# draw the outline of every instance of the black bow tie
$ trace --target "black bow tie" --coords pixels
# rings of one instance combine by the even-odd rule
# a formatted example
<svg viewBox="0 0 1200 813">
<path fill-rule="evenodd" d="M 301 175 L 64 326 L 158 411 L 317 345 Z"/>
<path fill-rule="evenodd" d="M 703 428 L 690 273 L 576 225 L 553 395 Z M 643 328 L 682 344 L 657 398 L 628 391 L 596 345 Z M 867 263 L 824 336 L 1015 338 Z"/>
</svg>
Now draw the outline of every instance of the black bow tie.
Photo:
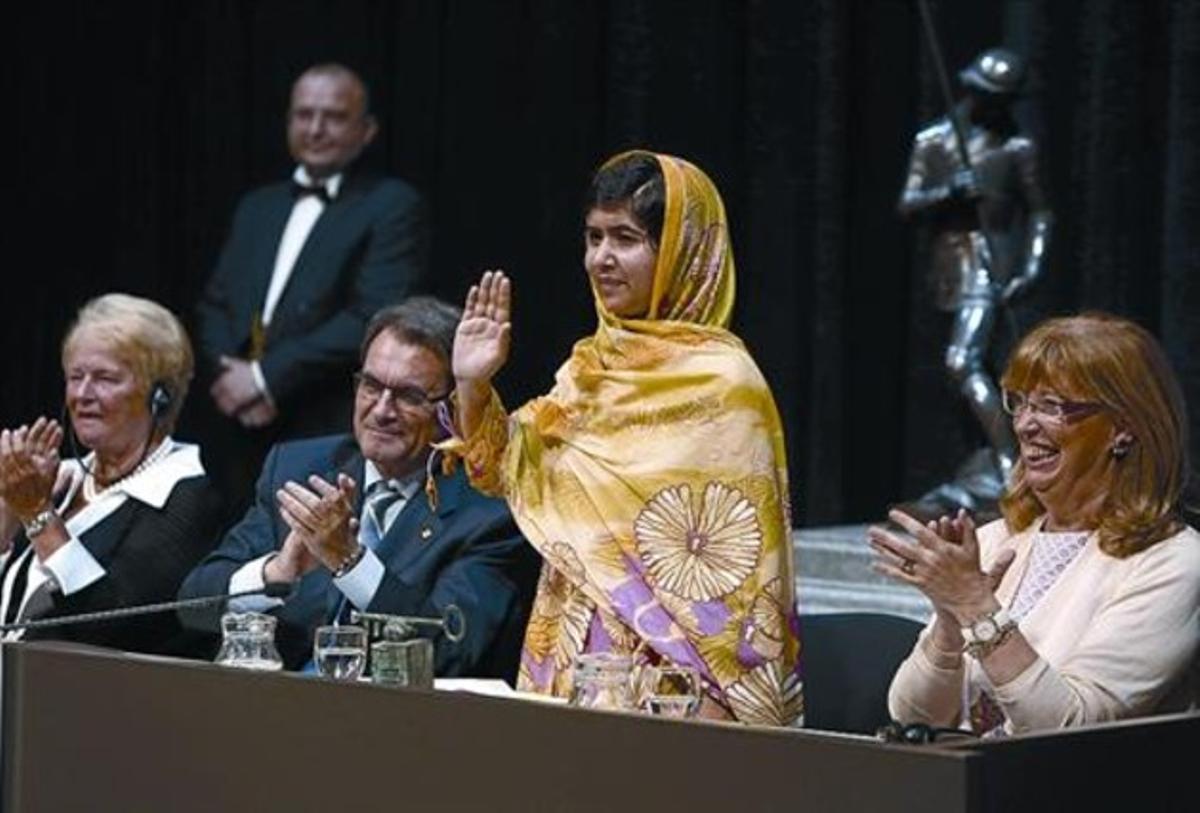
<svg viewBox="0 0 1200 813">
<path fill-rule="evenodd" d="M 291 189 L 292 195 L 298 200 L 308 195 L 314 195 L 324 204 L 330 203 L 332 197 L 327 188 L 324 184 L 313 186 L 307 186 L 293 181 Z"/>
</svg>

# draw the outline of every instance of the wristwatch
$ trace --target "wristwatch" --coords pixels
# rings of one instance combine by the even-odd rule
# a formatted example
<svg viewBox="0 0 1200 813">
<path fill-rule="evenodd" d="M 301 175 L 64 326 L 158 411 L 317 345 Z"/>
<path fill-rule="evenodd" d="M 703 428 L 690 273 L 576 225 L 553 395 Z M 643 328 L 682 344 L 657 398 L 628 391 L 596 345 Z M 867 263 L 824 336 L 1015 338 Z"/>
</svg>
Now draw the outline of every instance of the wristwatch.
<svg viewBox="0 0 1200 813">
<path fill-rule="evenodd" d="M 26 537 L 31 540 L 36 536 L 43 532 L 57 516 L 56 511 L 52 508 L 46 508 L 39 512 L 28 522 L 23 524 Z"/>
<path fill-rule="evenodd" d="M 339 579 L 348 574 L 353 568 L 359 564 L 365 555 L 367 548 L 364 544 L 358 544 L 346 557 L 336 569 L 332 571 L 332 578 Z"/>
<path fill-rule="evenodd" d="M 983 616 L 967 626 L 960 628 L 966 644 L 963 650 L 979 659 L 1004 642 L 1016 627 L 1016 623 L 1010 616 L 1006 609 L 1001 608 L 994 612 Z"/>
</svg>

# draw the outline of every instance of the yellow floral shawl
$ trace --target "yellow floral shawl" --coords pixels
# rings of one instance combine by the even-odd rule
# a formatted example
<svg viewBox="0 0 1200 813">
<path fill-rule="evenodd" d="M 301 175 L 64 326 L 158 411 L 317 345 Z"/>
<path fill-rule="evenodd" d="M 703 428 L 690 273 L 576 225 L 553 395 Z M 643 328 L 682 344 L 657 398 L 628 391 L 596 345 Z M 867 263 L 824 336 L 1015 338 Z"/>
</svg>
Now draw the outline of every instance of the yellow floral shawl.
<svg viewBox="0 0 1200 813">
<path fill-rule="evenodd" d="M 802 711 L 794 609 L 792 552 L 784 444 L 780 421 L 768 386 L 740 340 L 726 330 L 734 300 L 734 265 L 723 204 L 713 183 L 696 167 L 678 158 L 657 154 L 666 182 L 665 216 L 648 319 L 622 320 L 609 313 L 594 290 L 599 325 L 594 335 L 577 343 L 549 393 L 508 416 L 494 396 L 478 432 L 459 447 L 474 483 L 483 490 L 506 495 L 521 531 L 545 558 L 522 658 L 520 682 L 523 689 L 563 695 L 570 692 L 572 659 L 583 651 L 618 651 L 651 661 L 666 660 L 699 668 L 710 696 L 744 723 L 790 725 Z"/>
</svg>

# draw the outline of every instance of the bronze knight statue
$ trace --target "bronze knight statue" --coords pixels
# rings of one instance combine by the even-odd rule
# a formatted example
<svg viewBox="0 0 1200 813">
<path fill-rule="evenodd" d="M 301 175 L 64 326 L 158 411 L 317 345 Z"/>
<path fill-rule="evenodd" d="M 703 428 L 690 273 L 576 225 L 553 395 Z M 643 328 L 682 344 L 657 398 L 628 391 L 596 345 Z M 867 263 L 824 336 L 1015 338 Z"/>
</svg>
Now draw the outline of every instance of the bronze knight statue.
<svg viewBox="0 0 1200 813">
<path fill-rule="evenodd" d="M 925 226 L 929 237 L 929 278 L 936 308 L 954 315 L 944 366 L 981 426 L 991 449 L 970 459 L 953 478 L 920 498 L 932 515 L 961 506 L 973 511 L 993 507 L 1015 462 L 1016 447 L 1009 420 L 1002 407 L 1000 392 L 985 365 L 999 309 L 1026 291 L 1042 273 L 1052 218 L 1038 175 L 1036 145 L 1019 130 L 1010 110 L 1025 78 L 1021 59 L 1007 50 L 996 48 L 983 52 L 958 75 L 967 95 L 952 110 L 957 122 L 945 115 L 922 128 L 916 136 L 905 184 L 898 206 L 900 214 Z"/>
</svg>

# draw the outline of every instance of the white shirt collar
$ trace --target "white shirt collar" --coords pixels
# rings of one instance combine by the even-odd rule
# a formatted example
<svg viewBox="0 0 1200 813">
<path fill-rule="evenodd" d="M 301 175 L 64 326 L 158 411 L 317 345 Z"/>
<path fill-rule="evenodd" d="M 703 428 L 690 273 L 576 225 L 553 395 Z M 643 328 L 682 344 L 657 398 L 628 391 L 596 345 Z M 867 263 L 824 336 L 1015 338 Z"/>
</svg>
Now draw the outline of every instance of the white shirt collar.
<svg viewBox="0 0 1200 813">
<path fill-rule="evenodd" d="M 344 173 L 338 173 L 328 177 L 322 181 L 313 179 L 303 165 L 298 165 L 292 176 L 294 181 L 302 186 L 309 187 L 324 186 L 327 193 L 331 199 L 338 196 L 344 177 Z"/>
<path fill-rule="evenodd" d="M 409 500 L 418 490 L 422 482 L 422 472 L 418 471 L 407 478 L 391 480 L 392 487 L 403 495 L 405 500 Z M 364 480 L 361 494 L 368 495 L 375 483 L 381 480 L 385 479 L 375 464 L 370 459 L 365 459 Z"/>
</svg>

